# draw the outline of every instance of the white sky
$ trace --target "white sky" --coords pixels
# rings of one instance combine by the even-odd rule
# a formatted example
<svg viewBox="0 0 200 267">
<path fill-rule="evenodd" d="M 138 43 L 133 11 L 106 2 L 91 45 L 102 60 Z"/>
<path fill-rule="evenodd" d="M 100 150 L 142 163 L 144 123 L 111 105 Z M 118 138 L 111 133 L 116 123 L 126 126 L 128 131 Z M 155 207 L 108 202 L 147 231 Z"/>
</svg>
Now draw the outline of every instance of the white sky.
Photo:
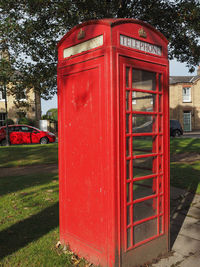
<svg viewBox="0 0 200 267">
<path fill-rule="evenodd" d="M 186 64 L 177 62 L 176 60 L 172 60 L 171 62 L 170 60 L 170 76 L 189 76 L 196 75 L 197 71 L 197 68 L 196 71 L 193 73 L 189 73 L 188 68 L 187 69 Z M 42 115 L 46 114 L 47 111 L 52 108 L 57 108 L 57 95 L 55 95 L 52 100 L 48 100 L 46 101 L 42 99 L 41 101 L 42 107 Z"/>
</svg>

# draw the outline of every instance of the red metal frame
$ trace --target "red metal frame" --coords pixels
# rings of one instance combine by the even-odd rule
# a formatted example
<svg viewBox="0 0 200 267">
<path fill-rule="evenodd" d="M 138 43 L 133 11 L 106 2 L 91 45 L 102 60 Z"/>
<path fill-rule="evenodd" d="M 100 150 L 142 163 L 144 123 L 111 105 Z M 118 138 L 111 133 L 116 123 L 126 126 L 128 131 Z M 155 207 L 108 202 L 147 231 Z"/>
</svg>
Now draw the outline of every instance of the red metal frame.
<svg viewBox="0 0 200 267">
<path fill-rule="evenodd" d="M 149 25 L 133 19 L 107 19 L 109 20 L 92 21 L 81 24 L 74 28 L 63 37 L 58 46 L 58 106 L 59 128 L 59 171 L 60 193 L 60 239 L 63 244 L 69 244 L 71 249 L 80 256 L 86 257 L 90 261 L 101 266 L 127 266 L 140 265 L 149 260 L 168 250 L 169 234 L 169 121 L 167 41 L 162 35 Z M 157 91 L 133 88 L 131 79 L 132 69 L 136 69 L 156 72 Z M 156 118 L 152 125 L 154 133 L 126 133 L 126 114 L 129 114 L 129 129 L 132 130 L 132 115 L 148 115 Z M 133 235 L 131 234 L 130 246 L 127 248 L 127 229 L 132 229 L 157 219 L 156 234 L 133 244 Z M 132 111 L 132 91 L 140 93 L 155 95 L 155 109 L 147 112 L 142 110 Z M 162 48 L 162 54 L 154 55 L 148 51 L 144 52 L 136 48 L 126 47 L 120 44 L 120 35 L 124 35 L 144 43 Z M 63 57 L 64 49 L 75 46 L 101 35 L 103 36 L 103 44 L 65 58 Z M 130 222 L 127 226 L 127 206 L 133 207 L 142 204 L 145 200 L 150 202 L 155 213 L 148 217 L 140 217 L 140 220 L 133 221 L 134 215 L 131 207 L 130 212 Z M 137 137 L 147 137 L 156 136 L 150 152 L 146 151 L 142 154 L 133 154 L 132 147 Z M 145 176 L 133 177 L 133 160 L 143 161 L 152 157 L 152 172 Z M 152 186 L 150 195 L 145 195 L 141 198 L 133 199 L 133 182 L 137 187 L 143 181 L 148 181 Z M 130 68 L 129 87 L 125 87 L 126 75 L 126 67 Z M 126 177 L 126 160 L 130 160 L 129 181 Z M 130 91 L 129 96 L 129 104 L 130 110 L 126 112 L 126 91 Z M 129 147 L 130 155 L 126 157 L 126 137 L 129 137 Z M 159 77 L 162 77 L 162 91 L 158 91 Z M 127 203 L 127 184 L 129 184 L 129 198 Z M 138 35 L 142 28 L 142 33 L 146 32 L 146 37 Z M 162 220 L 163 232 L 160 231 L 160 224 Z"/>
<path fill-rule="evenodd" d="M 133 168 L 131 163 L 130 172 L 128 180 L 124 178 L 127 184 L 132 188 L 135 181 L 146 179 L 155 178 L 157 181 L 156 186 L 154 183 L 155 191 L 158 193 L 146 197 L 135 200 L 133 200 L 133 191 L 131 190 L 131 194 L 130 198 L 132 201 L 127 203 L 126 198 L 127 193 L 126 190 L 127 186 L 124 186 L 124 203 L 126 203 L 126 208 L 124 208 L 124 218 L 125 220 L 124 225 L 127 225 L 126 230 L 131 229 L 131 246 L 127 247 L 127 250 L 132 249 L 137 246 L 139 246 L 157 237 L 164 233 L 160 233 L 160 217 L 164 215 L 164 213 L 159 211 L 160 203 L 160 199 L 163 195 L 163 190 L 161 193 L 159 189 L 160 177 L 163 176 L 163 172 L 159 172 L 155 165 L 156 171 L 157 171 L 154 175 L 142 176 L 138 178 L 129 178 L 133 176 L 132 172 Z M 125 103 L 125 95 L 127 91 L 131 92 L 135 91 L 136 92 L 142 92 L 150 94 L 156 94 L 156 103 L 155 110 L 157 111 L 151 112 L 136 111 L 132 110 L 131 93 L 129 93 L 129 107 L 131 107 L 130 111 L 123 110 L 124 114 L 121 119 L 126 118 L 125 114 L 129 114 L 129 129 L 131 129 L 132 125 L 131 119 L 131 115 L 135 114 L 152 115 L 157 115 L 157 121 L 159 116 L 163 116 L 163 111 L 159 112 L 159 105 L 158 107 L 159 96 L 163 96 L 163 90 L 159 92 L 158 81 L 158 72 L 156 72 L 156 77 L 157 85 L 155 91 L 148 90 L 144 90 L 130 87 L 128 88 L 123 88 L 123 96 L 124 98 L 123 103 Z M 133 228 L 137 225 L 155 218 L 157 218 L 157 234 L 147 239 L 136 244 L 133 243 Z M 157 214 L 144 219 L 138 221 L 134 223 L 133 220 L 133 207 L 136 203 L 140 203 L 146 200 L 154 199 L 157 198 Z M 131 141 L 129 145 L 129 150 L 131 151 L 131 155 L 125 158 L 131 162 L 135 159 L 145 158 L 150 157 L 156 157 L 156 163 L 157 167 L 160 157 L 163 157 L 163 152 L 159 153 L 155 151 L 155 153 L 150 153 L 146 155 L 138 155 L 134 156 L 132 153 L 132 148 L 133 146 L 132 141 L 133 137 L 138 136 L 148 136 L 157 137 L 156 140 L 163 136 L 163 132 L 158 132 L 159 123 L 157 122 L 157 131 L 152 131 L 152 133 L 141 133 L 137 134 L 130 132 L 124 134 L 124 139 L 129 136 Z M 124 69 L 123 74 L 124 78 L 123 81 L 125 81 L 125 76 L 126 74 L 125 69 L 129 66 L 129 73 L 132 74 L 132 70 L 131 65 L 124 65 Z M 132 223 L 130 224 L 127 223 L 127 207 L 130 207 L 130 216 Z M 131 75 L 129 75 L 129 84 L 132 84 Z M 125 244 L 127 244 L 127 235 L 125 235 Z M 123 177 L 127 177 L 126 169 Z M 157 142 L 156 147 L 158 148 L 159 144 L 157 140 Z M 125 130 L 125 119 L 123 125 Z M 126 150 L 126 148 L 123 149 Z"/>
</svg>

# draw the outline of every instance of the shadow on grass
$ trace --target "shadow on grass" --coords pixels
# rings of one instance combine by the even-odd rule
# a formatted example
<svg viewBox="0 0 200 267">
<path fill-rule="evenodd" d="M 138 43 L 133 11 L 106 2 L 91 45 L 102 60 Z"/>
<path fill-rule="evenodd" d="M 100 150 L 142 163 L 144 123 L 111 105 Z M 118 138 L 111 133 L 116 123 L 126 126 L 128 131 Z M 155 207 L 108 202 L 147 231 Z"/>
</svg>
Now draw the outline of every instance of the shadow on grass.
<svg viewBox="0 0 200 267">
<path fill-rule="evenodd" d="M 34 174 L 25 175 L 15 176 L 11 176 L 3 178 L 0 178 L 0 196 L 2 196 L 9 193 L 16 192 L 20 190 L 25 190 L 30 187 L 42 185 L 50 182 L 50 181 L 58 179 L 58 175 L 57 174 L 47 173 L 41 173 L 43 174 L 38 173 Z"/>
<path fill-rule="evenodd" d="M 4 230 L 0 232 L 0 259 L 1 259 L 13 253 L 26 246 L 33 241 L 38 239 L 52 230 L 58 226 L 59 222 L 59 207 L 57 203 L 28 218 L 19 222 Z"/>
<path fill-rule="evenodd" d="M 197 154 L 200 150 L 200 139 L 198 138 L 179 138 L 171 138 L 170 141 L 170 152 L 171 154 L 176 153 L 193 152 L 197 152 Z"/>
<path fill-rule="evenodd" d="M 0 150 L 1 150 L 0 157 L 0 167 L 11 167 L 29 165 L 34 164 L 57 163 L 58 161 L 58 144 L 52 143 L 54 144 L 40 145 L 35 144 L 33 145 L 17 145 L 6 147 L 1 147 Z"/>
<path fill-rule="evenodd" d="M 171 248 L 177 238 L 186 216 L 190 208 L 196 192 L 200 192 L 199 184 L 200 182 L 200 170 L 198 170 L 198 164 L 197 162 L 193 164 L 175 163 L 171 163 L 171 186 L 170 199 L 170 244 Z"/>
</svg>

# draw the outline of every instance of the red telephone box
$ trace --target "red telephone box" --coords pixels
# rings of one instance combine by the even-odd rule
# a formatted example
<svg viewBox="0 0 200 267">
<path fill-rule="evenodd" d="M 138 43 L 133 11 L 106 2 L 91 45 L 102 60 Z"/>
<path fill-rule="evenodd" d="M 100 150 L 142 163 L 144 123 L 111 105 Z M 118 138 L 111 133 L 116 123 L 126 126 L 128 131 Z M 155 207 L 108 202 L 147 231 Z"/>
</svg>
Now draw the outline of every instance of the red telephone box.
<svg viewBox="0 0 200 267">
<path fill-rule="evenodd" d="M 169 248 L 169 121 L 167 41 L 163 35 L 146 23 L 133 19 L 106 19 L 86 22 L 75 27 L 62 38 L 58 45 L 58 86 L 59 142 L 60 214 L 60 239 L 63 244 L 69 245 L 70 249 L 79 255 L 100 266 L 137 266 L 150 261 L 158 256 L 167 252 Z"/>
</svg>

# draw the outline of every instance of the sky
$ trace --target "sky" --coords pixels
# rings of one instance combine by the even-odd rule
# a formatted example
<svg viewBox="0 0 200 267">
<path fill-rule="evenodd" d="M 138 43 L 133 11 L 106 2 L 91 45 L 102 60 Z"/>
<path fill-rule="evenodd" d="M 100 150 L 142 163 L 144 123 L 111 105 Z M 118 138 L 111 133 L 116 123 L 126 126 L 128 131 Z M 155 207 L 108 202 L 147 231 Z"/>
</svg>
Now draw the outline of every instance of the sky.
<svg viewBox="0 0 200 267">
<path fill-rule="evenodd" d="M 186 68 L 186 64 L 178 62 L 175 60 L 171 60 L 170 63 L 170 76 L 189 76 L 196 75 L 197 71 L 197 68 L 194 73 L 189 73 L 189 71 L 187 67 Z M 52 108 L 57 108 L 57 95 L 55 95 L 52 100 L 48 100 L 46 101 L 42 99 L 41 101 L 42 107 L 42 115 L 46 114 L 47 111 Z"/>
</svg>

